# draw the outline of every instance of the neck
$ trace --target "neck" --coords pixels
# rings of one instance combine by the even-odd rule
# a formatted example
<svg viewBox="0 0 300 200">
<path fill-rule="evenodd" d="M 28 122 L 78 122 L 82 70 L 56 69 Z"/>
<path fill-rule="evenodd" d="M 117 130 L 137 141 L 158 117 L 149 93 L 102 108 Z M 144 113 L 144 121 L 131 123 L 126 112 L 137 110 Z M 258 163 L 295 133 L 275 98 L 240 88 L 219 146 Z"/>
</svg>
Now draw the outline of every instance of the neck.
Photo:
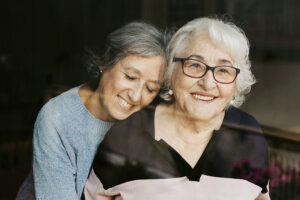
<svg viewBox="0 0 300 200">
<path fill-rule="evenodd" d="M 175 104 L 171 104 L 169 108 L 170 112 L 170 116 L 174 122 L 175 126 L 176 134 L 183 140 L 190 143 L 196 142 L 196 144 L 198 140 L 203 140 L 203 137 L 210 137 L 212 134 L 214 130 L 218 130 L 221 126 L 224 118 L 225 112 L 223 112 L 216 116 L 212 119 L 201 119 L 195 118 L 195 117 L 183 112 L 179 109 L 177 109 Z"/>
<path fill-rule="evenodd" d="M 107 113 L 107 112 L 103 107 L 101 100 L 100 93 L 98 90 L 99 89 L 93 90 L 87 85 L 85 85 L 79 89 L 79 95 L 84 105 L 87 109 L 94 117 L 103 121 L 116 121 L 110 117 Z"/>
</svg>

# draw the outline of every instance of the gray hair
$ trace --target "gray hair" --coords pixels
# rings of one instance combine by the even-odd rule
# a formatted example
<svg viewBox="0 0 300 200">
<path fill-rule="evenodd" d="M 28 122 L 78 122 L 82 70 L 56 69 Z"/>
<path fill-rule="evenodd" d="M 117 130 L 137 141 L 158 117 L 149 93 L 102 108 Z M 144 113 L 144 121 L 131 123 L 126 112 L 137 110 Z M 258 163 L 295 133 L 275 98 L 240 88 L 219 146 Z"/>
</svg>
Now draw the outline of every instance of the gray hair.
<svg viewBox="0 0 300 200">
<path fill-rule="evenodd" d="M 152 25 L 142 22 L 131 22 L 114 31 L 107 37 L 105 49 L 103 54 L 99 56 L 92 52 L 89 52 L 89 56 L 87 66 L 87 68 L 90 80 L 90 84 L 94 90 L 98 85 L 101 75 L 99 70 L 99 66 L 106 67 L 108 68 L 114 66 L 118 62 L 127 56 L 132 55 L 143 56 L 147 57 L 154 56 L 160 56 L 165 59 L 164 66 L 162 70 L 165 70 L 166 65 L 167 61 L 166 55 L 166 51 L 168 40 L 171 37 L 165 33 L 167 32 L 162 32 Z"/>
<path fill-rule="evenodd" d="M 172 75 L 176 67 L 176 63 L 172 62 L 174 57 L 180 57 L 180 54 L 184 53 L 184 51 L 187 47 L 190 41 L 192 41 L 195 36 L 202 35 L 207 35 L 210 39 L 212 43 L 219 47 L 226 50 L 231 56 L 234 62 L 234 66 L 240 69 L 240 73 L 236 79 L 237 91 L 233 99 L 230 104 L 238 107 L 242 105 L 245 100 L 245 96 L 250 92 L 252 86 L 256 81 L 254 76 L 251 71 L 251 64 L 249 58 L 249 42 L 243 31 L 238 27 L 232 23 L 223 21 L 219 19 L 212 18 L 208 18 L 204 17 L 195 19 L 189 22 L 182 27 L 175 33 L 171 39 L 167 49 L 169 55 L 168 62 L 168 67 L 165 75 L 164 86 L 166 88 L 170 88 Z M 164 92 L 159 95 L 166 100 L 171 102 L 172 98 L 167 92 Z"/>
</svg>

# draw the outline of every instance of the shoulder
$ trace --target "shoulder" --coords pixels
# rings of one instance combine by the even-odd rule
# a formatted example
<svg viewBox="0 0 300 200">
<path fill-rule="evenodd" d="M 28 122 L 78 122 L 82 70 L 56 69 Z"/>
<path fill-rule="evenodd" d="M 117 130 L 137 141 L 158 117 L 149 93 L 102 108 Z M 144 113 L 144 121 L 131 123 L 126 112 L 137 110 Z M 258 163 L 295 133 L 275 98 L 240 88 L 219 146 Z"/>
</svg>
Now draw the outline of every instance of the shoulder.
<svg viewBox="0 0 300 200">
<path fill-rule="evenodd" d="M 156 107 L 157 106 L 150 106 L 152 105 L 148 106 L 141 110 L 131 115 L 128 119 L 130 121 L 134 120 L 145 121 L 151 121 L 153 120 Z"/>
<path fill-rule="evenodd" d="M 45 136 L 50 137 L 52 132 L 53 134 L 58 134 L 60 129 L 66 125 L 68 120 L 72 120 L 69 118 L 74 118 L 75 115 L 72 110 L 75 110 L 72 108 L 75 108 L 78 103 L 78 87 L 75 87 L 51 99 L 43 106 L 39 112 L 39 113 L 35 122 L 34 128 L 35 136 L 39 135 L 45 137 Z"/>
<path fill-rule="evenodd" d="M 239 109 L 234 107 L 230 107 L 226 112 L 226 113 L 223 125 L 222 134 L 218 135 L 220 140 L 218 140 L 222 150 L 229 149 L 230 155 L 234 155 L 235 160 L 241 160 L 248 159 L 253 165 L 257 167 L 261 166 L 266 167 L 268 164 L 268 145 L 264 135 L 259 124 L 255 118 L 249 114 Z"/>
<path fill-rule="evenodd" d="M 112 139 L 115 144 L 118 140 L 122 143 L 128 142 L 131 139 L 135 140 L 134 138 L 138 137 L 145 134 L 146 132 L 152 134 L 153 134 L 154 114 L 154 109 L 150 108 L 147 107 L 142 110 L 135 113 L 134 113 L 126 119 L 121 121 L 116 122 L 112 127 L 106 134 L 103 142 L 108 141 L 112 141 Z"/>
<path fill-rule="evenodd" d="M 259 156 L 259 154 L 267 151 L 267 142 L 261 129 L 260 125 L 254 117 L 247 113 L 239 109 L 234 107 L 230 107 L 226 112 L 226 113 L 223 125 L 225 134 L 226 136 L 231 135 L 231 142 L 239 145 L 246 152 L 257 152 Z"/>
<path fill-rule="evenodd" d="M 226 110 L 224 121 L 227 122 L 243 126 L 250 128 L 258 129 L 259 132 L 261 129 L 260 125 L 256 119 L 251 115 L 245 112 L 238 108 L 231 106 Z"/>
<path fill-rule="evenodd" d="M 121 121 L 116 122 L 112 128 L 112 129 L 122 127 L 128 129 L 136 128 L 140 128 L 142 126 L 146 126 L 144 125 L 153 123 L 154 117 L 155 107 L 147 107 L 135 113 L 134 113 L 126 119 Z"/>
<path fill-rule="evenodd" d="M 41 118 L 45 118 L 50 119 L 48 118 L 56 119 L 60 117 L 62 116 L 60 115 L 65 115 L 69 112 L 63 112 L 67 109 L 69 109 L 72 107 L 77 106 L 75 105 L 79 103 L 78 98 L 79 98 L 78 91 L 79 86 L 78 86 L 67 91 L 51 99 L 47 102 L 44 105 L 41 109 L 38 115 L 38 119 Z"/>
</svg>

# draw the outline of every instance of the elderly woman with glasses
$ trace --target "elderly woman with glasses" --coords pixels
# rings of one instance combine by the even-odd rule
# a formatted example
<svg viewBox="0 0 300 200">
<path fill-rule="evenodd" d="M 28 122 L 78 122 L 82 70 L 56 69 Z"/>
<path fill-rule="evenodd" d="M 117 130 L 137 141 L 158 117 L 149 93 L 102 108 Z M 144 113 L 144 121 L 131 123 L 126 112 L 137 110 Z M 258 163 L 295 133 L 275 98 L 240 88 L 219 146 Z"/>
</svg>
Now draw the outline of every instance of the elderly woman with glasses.
<svg viewBox="0 0 300 200">
<path fill-rule="evenodd" d="M 261 132 L 260 126 L 253 117 L 237 108 L 244 102 L 245 98 L 255 80 L 250 68 L 248 40 L 242 30 L 233 24 L 216 19 L 200 18 L 191 21 L 178 30 L 172 38 L 169 44 L 169 65 L 166 73 L 165 84 L 169 89 L 161 96 L 168 102 L 159 104 L 153 109 L 143 110 L 133 115 L 128 119 L 116 124 L 108 133 L 100 146 L 96 157 L 94 161 L 93 168 L 85 188 L 86 199 L 102 199 L 116 197 L 123 199 L 255 199 L 269 199 L 267 186 L 268 182 L 268 160 L 267 143 Z"/>
</svg>

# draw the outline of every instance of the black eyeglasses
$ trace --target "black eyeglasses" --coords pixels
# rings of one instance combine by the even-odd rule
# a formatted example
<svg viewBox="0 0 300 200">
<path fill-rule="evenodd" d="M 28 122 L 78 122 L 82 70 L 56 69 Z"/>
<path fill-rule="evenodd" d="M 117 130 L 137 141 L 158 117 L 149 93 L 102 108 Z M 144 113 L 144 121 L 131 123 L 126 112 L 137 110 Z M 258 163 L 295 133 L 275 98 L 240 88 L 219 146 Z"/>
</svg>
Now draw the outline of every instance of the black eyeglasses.
<svg viewBox="0 0 300 200">
<path fill-rule="evenodd" d="M 240 69 L 236 68 L 232 66 L 216 66 L 212 67 L 196 59 L 190 57 L 186 58 L 180 58 L 174 57 L 172 62 L 181 62 L 182 66 L 182 70 L 183 74 L 192 78 L 200 78 L 204 77 L 206 73 L 210 70 L 212 71 L 214 79 L 216 82 L 224 84 L 229 84 L 234 82 L 237 76 L 240 72 Z"/>
</svg>

